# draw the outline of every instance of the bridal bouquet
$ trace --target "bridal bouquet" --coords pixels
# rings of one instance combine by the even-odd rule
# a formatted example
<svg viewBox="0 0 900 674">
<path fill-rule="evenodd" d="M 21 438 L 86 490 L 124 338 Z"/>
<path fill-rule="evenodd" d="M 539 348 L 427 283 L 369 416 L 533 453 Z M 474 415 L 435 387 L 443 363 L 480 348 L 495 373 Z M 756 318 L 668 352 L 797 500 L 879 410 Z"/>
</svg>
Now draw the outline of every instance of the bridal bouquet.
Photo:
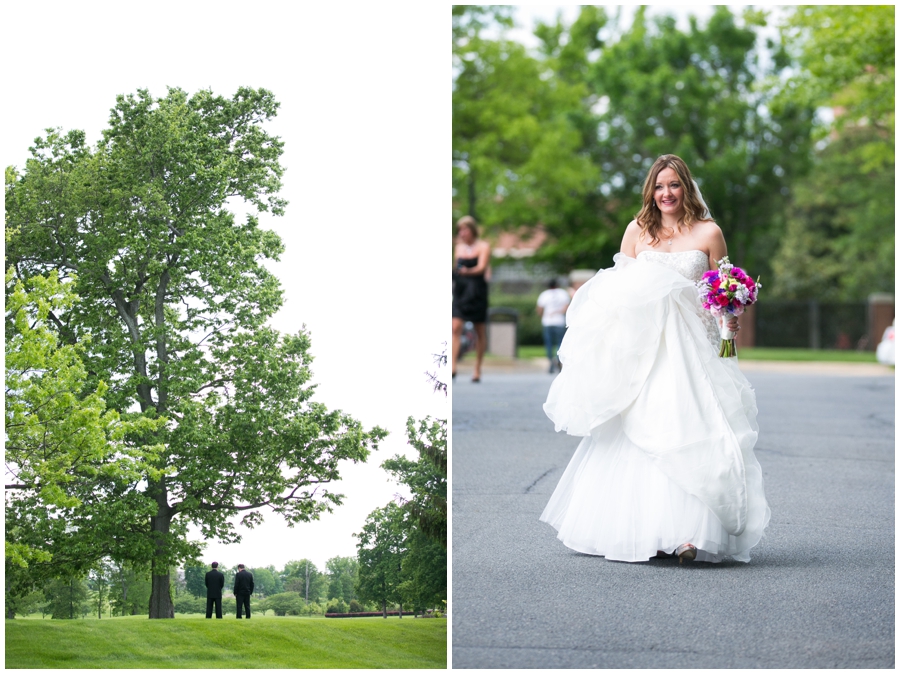
<svg viewBox="0 0 900 674">
<path fill-rule="evenodd" d="M 758 281 L 754 281 L 745 271 L 732 265 L 727 256 L 718 261 L 719 269 L 707 271 L 697 283 L 704 308 L 720 319 L 720 342 L 719 357 L 734 357 L 736 353 L 733 340 L 736 333 L 726 327 L 731 316 L 740 316 L 744 311 L 745 306 L 756 302 L 758 289 L 762 287 Z"/>
</svg>

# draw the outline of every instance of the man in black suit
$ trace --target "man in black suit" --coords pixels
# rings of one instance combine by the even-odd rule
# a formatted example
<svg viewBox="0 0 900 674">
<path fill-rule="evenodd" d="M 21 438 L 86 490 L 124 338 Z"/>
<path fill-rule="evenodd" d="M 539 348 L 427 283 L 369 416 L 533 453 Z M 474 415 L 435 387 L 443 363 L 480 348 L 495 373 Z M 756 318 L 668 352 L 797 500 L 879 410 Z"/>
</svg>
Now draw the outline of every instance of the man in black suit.
<svg viewBox="0 0 900 674">
<path fill-rule="evenodd" d="M 235 574 L 234 589 L 234 593 L 237 603 L 237 618 L 242 619 L 242 606 L 246 608 L 246 618 L 250 619 L 250 597 L 254 588 L 254 582 L 252 574 L 245 570 L 244 564 L 239 564 L 237 574 Z"/>
<path fill-rule="evenodd" d="M 222 594 L 224 586 L 225 578 L 223 574 L 217 570 L 218 563 L 214 561 L 211 565 L 212 570 L 206 573 L 205 578 L 205 583 L 207 590 L 207 597 L 206 618 L 211 619 L 213 606 L 215 604 L 216 616 L 217 619 L 222 619 Z"/>
</svg>

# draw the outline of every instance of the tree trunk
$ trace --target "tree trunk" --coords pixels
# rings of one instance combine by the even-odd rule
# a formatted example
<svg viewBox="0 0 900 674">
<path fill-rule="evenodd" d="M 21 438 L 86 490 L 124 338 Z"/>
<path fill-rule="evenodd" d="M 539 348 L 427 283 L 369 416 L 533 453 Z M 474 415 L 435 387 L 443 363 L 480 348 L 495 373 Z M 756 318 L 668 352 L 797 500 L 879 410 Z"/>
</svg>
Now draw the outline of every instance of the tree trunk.
<svg viewBox="0 0 900 674">
<path fill-rule="evenodd" d="M 152 531 L 155 541 L 155 549 L 151 574 L 152 581 L 149 611 L 149 619 L 174 619 L 174 607 L 170 591 L 169 563 L 167 553 L 168 542 L 172 513 L 167 501 L 167 494 L 163 477 L 154 487 L 155 494 L 158 507 L 157 515 L 151 518 Z"/>
<path fill-rule="evenodd" d="M 383 606 L 383 618 L 385 619 L 387 618 L 387 614 L 386 599 L 384 599 L 382 600 Z"/>
<path fill-rule="evenodd" d="M 468 186 L 469 215 L 477 220 L 476 211 L 476 189 L 474 171 L 470 161 L 469 165 Z"/>
<path fill-rule="evenodd" d="M 6 619 L 15 619 L 15 615 L 16 613 L 14 609 L 8 607 L 6 613 Z"/>
</svg>

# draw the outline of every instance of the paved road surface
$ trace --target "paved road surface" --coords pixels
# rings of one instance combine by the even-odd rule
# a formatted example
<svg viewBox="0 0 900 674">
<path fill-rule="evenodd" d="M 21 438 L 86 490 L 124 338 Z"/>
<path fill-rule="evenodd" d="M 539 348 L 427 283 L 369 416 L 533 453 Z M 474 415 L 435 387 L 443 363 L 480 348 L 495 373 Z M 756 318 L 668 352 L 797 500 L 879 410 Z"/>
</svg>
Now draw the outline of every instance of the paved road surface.
<svg viewBox="0 0 900 674">
<path fill-rule="evenodd" d="M 894 667 L 894 377 L 752 371 L 746 374 L 758 393 L 760 433 L 757 449 L 773 518 L 749 565 L 730 561 L 715 565 L 658 560 L 633 565 L 580 554 L 565 548 L 539 516 L 579 440 L 555 432 L 541 410 L 552 376 L 535 371 L 503 373 L 488 370 L 480 384 L 472 384 L 462 371 L 453 387 L 452 465 L 453 602 L 452 663 L 454 668 L 825 668 Z"/>
</svg>

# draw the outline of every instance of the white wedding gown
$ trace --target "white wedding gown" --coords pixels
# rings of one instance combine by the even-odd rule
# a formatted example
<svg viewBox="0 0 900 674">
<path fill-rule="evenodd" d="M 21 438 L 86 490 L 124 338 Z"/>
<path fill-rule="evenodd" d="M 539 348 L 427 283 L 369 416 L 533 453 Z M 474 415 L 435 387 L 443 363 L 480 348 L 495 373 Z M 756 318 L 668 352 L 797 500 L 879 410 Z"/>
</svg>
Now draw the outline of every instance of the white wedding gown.
<svg viewBox="0 0 900 674">
<path fill-rule="evenodd" d="M 551 386 L 544 409 L 558 430 L 583 438 L 540 518 L 554 527 L 565 546 L 580 552 L 623 561 L 645 561 L 662 551 L 670 553 L 680 544 L 691 543 L 698 548 L 697 561 L 719 562 L 725 555 L 747 563 L 769 520 L 770 513 L 764 493 L 761 469 L 753 450 L 758 435 L 756 396 L 734 360 L 717 356 L 719 338 L 714 318 L 701 308 L 696 282 L 708 268 L 708 257 L 701 250 L 672 253 L 644 251 L 634 259 L 618 253 L 614 267 L 600 272 L 576 292 L 567 314 L 568 329 L 558 354 L 564 367 Z"/>
</svg>

